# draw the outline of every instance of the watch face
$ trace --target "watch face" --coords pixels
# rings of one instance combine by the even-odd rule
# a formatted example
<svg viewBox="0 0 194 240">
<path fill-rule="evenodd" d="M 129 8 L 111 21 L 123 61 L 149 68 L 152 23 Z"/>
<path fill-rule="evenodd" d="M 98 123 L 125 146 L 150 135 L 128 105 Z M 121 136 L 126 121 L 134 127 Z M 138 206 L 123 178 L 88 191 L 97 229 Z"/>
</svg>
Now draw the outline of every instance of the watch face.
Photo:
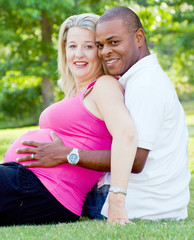
<svg viewBox="0 0 194 240">
<path fill-rule="evenodd" d="M 77 163 L 78 157 L 76 154 L 72 153 L 69 157 L 69 161 L 72 163 Z"/>
<path fill-rule="evenodd" d="M 120 187 L 115 186 L 112 188 L 113 192 L 118 193 L 120 189 L 118 188 Z"/>
</svg>

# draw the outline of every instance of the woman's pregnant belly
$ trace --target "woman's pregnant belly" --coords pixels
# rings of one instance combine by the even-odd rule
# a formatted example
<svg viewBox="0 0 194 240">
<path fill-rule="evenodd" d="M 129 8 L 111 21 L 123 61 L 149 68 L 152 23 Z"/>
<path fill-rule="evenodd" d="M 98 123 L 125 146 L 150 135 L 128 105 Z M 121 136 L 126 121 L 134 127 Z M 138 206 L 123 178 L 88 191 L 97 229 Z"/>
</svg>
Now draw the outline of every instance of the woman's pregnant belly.
<svg viewBox="0 0 194 240">
<path fill-rule="evenodd" d="M 4 158 L 4 162 L 16 162 L 16 160 L 19 156 L 20 157 L 24 155 L 27 155 L 28 153 L 23 154 L 19 153 L 16 153 L 16 149 L 25 147 L 26 146 L 21 143 L 24 140 L 32 140 L 42 142 L 51 142 L 52 140 L 50 136 L 51 129 L 39 129 L 38 130 L 32 131 L 27 133 L 23 135 L 13 142 L 7 151 Z"/>
<path fill-rule="evenodd" d="M 67 163 L 63 163 L 55 167 L 47 168 L 43 167 L 27 168 L 30 170 L 46 185 L 51 186 L 51 180 L 55 184 L 59 184 L 59 181 L 66 182 L 73 182 L 78 183 L 80 189 L 86 185 L 90 185 L 89 182 L 93 184 L 103 173 L 99 172 L 72 165 Z M 50 135 L 51 129 L 40 129 L 33 131 L 29 132 L 23 135 L 12 143 L 5 155 L 4 162 L 16 162 L 17 158 L 30 153 L 17 153 L 15 149 L 21 148 L 26 146 L 21 143 L 21 141 L 26 140 L 32 140 L 42 142 L 49 142 L 53 141 Z M 65 145 L 69 144 L 70 147 L 71 138 L 63 135 L 59 133 L 56 133 L 63 141 Z M 26 162 L 20 162 L 22 164 Z M 32 161 L 27 161 L 30 162 Z"/>
<path fill-rule="evenodd" d="M 78 215 L 81 215 L 82 206 L 86 195 L 102 175 L 102 173 L 77 166 L 72 165 L 67 163 L 64 163 L 58 166 L 49 168 L 41 167 L 29 168 L 40 180 L 44 185 L 51 193 L 62 205 L 66 207 L 71 211 Z M 5 155 L 4 162 L 16 162 L 16 159 L 21 156 L 27 154 L 20 154 L 16 153 L 16 149 L 21 148 L 26 146 L 21 143 L 21 141 L 26 140 L 31 140 L 43 142 L 51 142 L 52 140 L 50 135 L 51 129 L 41 129 L 29 132 L 19 138 L 12 143 Z M 63 136 L 57 133 L 58 136 L 62 139 L 65 144 L 67 143 L 70 144 L 70 137 L 68 140 L 68 136 Z M 23 161 L 19 163 L 24 163 Z"/>
</svg>

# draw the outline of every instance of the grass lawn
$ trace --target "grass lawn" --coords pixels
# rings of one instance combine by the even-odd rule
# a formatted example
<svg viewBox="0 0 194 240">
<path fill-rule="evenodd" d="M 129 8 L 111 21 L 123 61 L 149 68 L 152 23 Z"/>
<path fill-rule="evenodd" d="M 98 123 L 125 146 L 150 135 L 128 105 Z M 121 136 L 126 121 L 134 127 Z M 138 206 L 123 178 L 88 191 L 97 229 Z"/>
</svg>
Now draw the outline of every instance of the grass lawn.
<svg viewBox="0 0 194 240">
<path fill-rule="evenodd" d="M 191 198 L 188 209 L 189 211 L 189 217 L 184 221 L 172 221 L 168 220 L 157 222 L 137 220 L 133 221 L 135 225 L 119 226 L 120 225 L 113 226 L 108 224 L 107 226 L 106 221 L 89 220 L 83 217 L 78 223 L 65 224 L 34 226 L 0 227 L 0 240 L 56 240 L 79 240 L 88 240 L 92 239 L 99 240 L 142 240 L 194 240 L 194 101 L 184 102 L 182 103 L 186 113 L 186 121 L 189 131 L 189 168 L 192 174 L 192 178 L 190 184 L 190 188 Z M 0 130 L 0 161 L 2 162 L 4 153 L 9 146 L 10 142 L 26 132 L 38 128 L 36 127 L 27 127 L 29 128 L 11 129 Z"/>
</svg>

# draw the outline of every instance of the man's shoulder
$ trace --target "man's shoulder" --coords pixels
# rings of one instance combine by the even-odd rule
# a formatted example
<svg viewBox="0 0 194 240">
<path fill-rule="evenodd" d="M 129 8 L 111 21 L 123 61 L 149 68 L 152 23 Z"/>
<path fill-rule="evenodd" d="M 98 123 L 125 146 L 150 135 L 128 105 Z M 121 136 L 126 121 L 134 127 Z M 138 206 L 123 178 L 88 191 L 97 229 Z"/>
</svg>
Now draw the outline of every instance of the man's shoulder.
<svg viewBox="0 0 194 240">
<path fill-rule="evenodd" d="M 123 86 L 125 86 L 129 84 L 136 84 L 134 85 L 141 83 L 144 85 L 148 84 L 152 84 L 152 82 L 157 76 L 157 80 L 159 78 L 163 78 L 164 76 L 163 77 L 164 72 L 160 66 L 157 60 L 157 58 L 155 54 L 144 57 L 137 62 L 129 69 L 125 72 L 125 74 L 121 77 L 120 81 Z"/>
</svg>

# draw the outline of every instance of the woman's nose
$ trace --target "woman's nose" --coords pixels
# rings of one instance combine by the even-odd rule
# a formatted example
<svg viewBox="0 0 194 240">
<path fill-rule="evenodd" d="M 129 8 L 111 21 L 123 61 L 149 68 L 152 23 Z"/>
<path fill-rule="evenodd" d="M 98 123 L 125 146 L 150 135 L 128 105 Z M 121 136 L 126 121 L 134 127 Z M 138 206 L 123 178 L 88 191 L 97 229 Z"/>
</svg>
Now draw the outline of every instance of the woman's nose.
<svg viewBox="0 0 194 240">
<path fill-rule="evenodd" d="M 82 47 L 77 47 L 75 52 L 75 56 L 78 57 L 82 57 L 84 55 L 84 51 Z"/>
</svg>

